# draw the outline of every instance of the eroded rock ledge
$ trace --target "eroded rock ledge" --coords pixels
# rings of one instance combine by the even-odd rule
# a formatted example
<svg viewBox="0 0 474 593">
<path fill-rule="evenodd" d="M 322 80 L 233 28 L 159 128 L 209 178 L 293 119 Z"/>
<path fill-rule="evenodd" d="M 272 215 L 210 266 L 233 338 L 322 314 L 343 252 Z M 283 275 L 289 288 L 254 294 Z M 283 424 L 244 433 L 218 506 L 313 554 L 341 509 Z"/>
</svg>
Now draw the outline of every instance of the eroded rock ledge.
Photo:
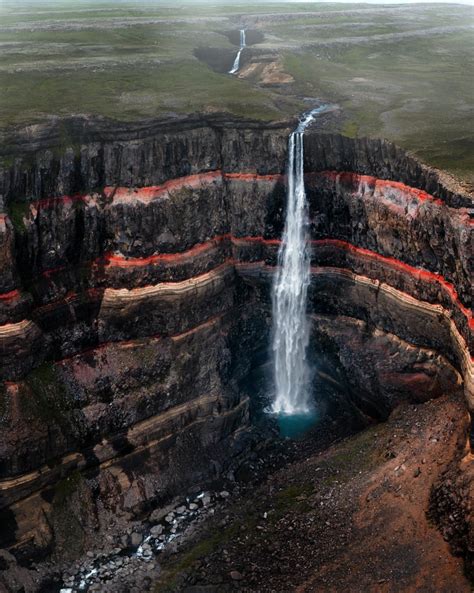
<svg viewBox="0 0 474 593">
<path fill-rule="evenodd" d="M 269 291 L 284 219 L 287 123 L 266 126 L 217 118 L 112 127 L 79 119 L 19 133 L 16 146 L 9 145 L 10 162 L 0 175 L 4 211 L 0 216 L 0 431 L 0 501 L 3 525 L 0 546 L 13 546 L 27 554 L 53 546 L 58 525 L 53 522 L 58 486 L 72 472 L 81 471 L 100 506 L 121 513 L 135 513 L 223 470 L 227 459 L 244 448 L 250 423 L 248 394 L 241 384 L 268 346 L 271 311 Z M 472 288 L 473 248 L 472 199 L 441 182 L 441 177 L 386 141 L 356 140 L 310 131 L 306 137 L 306 184 L 310 207 L 312 250 L 312 352 L 325 365 L 318 378 L 325 377 L 366 414 L 382 419 L 401 401 L 422 401 L 449 391 L 463 390 L 470 407 L 474 407 Z M 96 528 L 101 530 L 108 518 L 99 512 Z"/>
</svg>

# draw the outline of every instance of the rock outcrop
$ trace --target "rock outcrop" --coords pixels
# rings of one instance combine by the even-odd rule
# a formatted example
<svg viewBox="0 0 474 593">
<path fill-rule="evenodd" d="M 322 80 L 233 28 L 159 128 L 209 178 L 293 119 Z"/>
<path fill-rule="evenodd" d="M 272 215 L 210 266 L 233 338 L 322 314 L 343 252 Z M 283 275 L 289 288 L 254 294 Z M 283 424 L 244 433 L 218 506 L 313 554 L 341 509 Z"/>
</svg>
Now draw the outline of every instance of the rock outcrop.
<svg viewBox="0 0 474 593">
<path fill-rule="evenodd" d="M 284 218 L 287 123 L 265 125 L 216 117 L 130 125 L 78 119 L 17 132 L 15 144 L 5 142 L 4 167 L 0 174 L 3 211 L 0 215 L 0 492 L 1 547 L 10 546 L 18 555 L 53 549 L 59 532 L 52 519 L 63 482 L 77 471 L 96 508 L 113 509 L 113 514 L 137 513 L 221 472 L 229 458 L 245 448 L 250 425 L 249 394 L 241 386 L 267 347 L 271 320 L 270 289 Z M 472 410 L 474 402 L 472 291 L 473 249 L 471 198 L 390 143 L 309 132 L 306 137 L 306 184 L 310 207 L 312 250 L 312 354 L 318 361 L 319 380 L 328 380 L 364 414 L 383 419 L 401 401 L 419 402 L 452 391 L 463 391 Z M 97 512 L 96 529 L 101 530 L 109 515 Z"/>
</svg>

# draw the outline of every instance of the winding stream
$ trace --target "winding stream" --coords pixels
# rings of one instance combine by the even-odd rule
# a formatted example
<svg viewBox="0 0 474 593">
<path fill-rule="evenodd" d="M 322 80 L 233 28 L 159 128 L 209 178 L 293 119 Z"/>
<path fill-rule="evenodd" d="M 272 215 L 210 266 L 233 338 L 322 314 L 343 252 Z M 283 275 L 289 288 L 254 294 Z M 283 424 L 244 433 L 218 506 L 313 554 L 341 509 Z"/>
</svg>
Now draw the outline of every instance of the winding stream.
<svg viewBox="0 0 474 593">
<path fill-rule="evenodd" d="M 241 54 L 243 50 L 246 46 L 246 40 L 245 29 L 241 29 L 243 30 L 240 30 L 240 48 L 237 54 L 232 67 L 229 71 L 228 73 L 231 74 L 235 74 L 238 72 L 240 65 L 240 60 Z"/>
</svg>

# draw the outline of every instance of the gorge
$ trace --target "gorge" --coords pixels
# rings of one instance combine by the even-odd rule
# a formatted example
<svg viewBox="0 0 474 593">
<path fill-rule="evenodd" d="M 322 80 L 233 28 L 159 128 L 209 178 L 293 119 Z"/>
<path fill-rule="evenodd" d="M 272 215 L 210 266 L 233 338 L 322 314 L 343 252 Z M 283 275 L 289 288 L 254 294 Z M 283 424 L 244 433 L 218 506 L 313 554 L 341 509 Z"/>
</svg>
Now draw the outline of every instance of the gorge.
<svg viewBox="0 0 474 593">
<path fill-rule="evenodd" d="M 216 114 L 119 124 L 98 118 L 74 117 L 16 130 L 15 139 L 2 138 L 0 181 L 0 423 L 3 437 L 0 444 L 0 547 L 10 550 L 23 566 L 54 553 L 73 559 L 88 551 L 98 538 L 119 528 L 120 521 L 143 516 L 227 473 L 231 461 L 241 458 L 262 438 L 255 420 L 262 405 L 251 377 L 259 376 L 267 390 L 272 336 L 272 300 L 272 285 L 285 268 L 281 240 L 286 225 L 286 182 L 306 191 L 307 206 L 299 205 L 299 215 L 307 215 L 309 248 L 289 270 L 305 273 L 310 325 L 306 336 L 293 327 L 315 373 L 308 379 L 310 400 L 300 406 L 317 405 L 327 414 L 357 428 L 383 420 L 400 404 L 419 404 L 451 393 L 472 413 L 474 401 L 472 290 L 472 199 L 453 180 L 384 140 L 348 137 L 306 127 L 312 116 L 297 127 L 288 155 L 288 139 L 296 121 L 263 123 Z M 457 544 L 467 558 L 472 527 L 467 511 L 459 512 L 460 534 Z M 465 479 L 463 460 L 471 451 L 461 448 L 450 473 L 448 490 Z M 292 149 L 301 168 L 285 178 Z M 284 388 L 275 403 L 275 411 L 287 411 Z M 306 311 L 291 307 L 294 322 Z"/>
</svg>

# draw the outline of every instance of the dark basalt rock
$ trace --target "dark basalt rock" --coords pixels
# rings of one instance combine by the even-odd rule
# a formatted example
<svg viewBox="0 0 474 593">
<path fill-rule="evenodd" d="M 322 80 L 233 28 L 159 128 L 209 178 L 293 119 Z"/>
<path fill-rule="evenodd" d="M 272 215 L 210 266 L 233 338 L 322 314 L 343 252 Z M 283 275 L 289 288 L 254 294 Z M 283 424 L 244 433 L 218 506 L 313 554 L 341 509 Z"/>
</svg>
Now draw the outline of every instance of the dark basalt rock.
<svg viewBox="0 0 474 593">
<path fill-rule="evenodd" d="M 17 551 L 50 550 L 63 537 L 57 508 L 58 484 L 72 474 L 81 476 L 81 491 L 91 505 L 83 520 L 85 531 L 103 530 L 111 515 L 136 514 L 222 472 L 230 459 L 247 445 L 257 407 L 247 377 L 267 366 L 271 315 L 270 287 L 285 214 L 285 165 L 290 121 L 267 125 L 216 115 L 132 124 L 77 118 L 17 131 L 14 142 L 3 133 L 0 191 L 4 212 L 0 216 L 0 447 L 1 511 L 12 517 L 0 543 Z M 305 138 L 308 201 L 310 205 L 313 274 L 309 297 L 312 320 L 312 353 L 318 373 L 314 384 L 329 384 L 325 406 L 357 412 L 363 418 L 384 419 L 400 402 L 416 402 L 463 389 L 472 406 L 473 377 L 469 346 L 473 344 L 470 283 L 472 279 L 472 226 L 467 209 L 473 202 L 442 177 L 385 140 L 359 139 L 309 132 Z M 432 194 L 420 197 L 412 187 Z M 353 173 L 373 177 L 366 181 Z"/>
</svg>

